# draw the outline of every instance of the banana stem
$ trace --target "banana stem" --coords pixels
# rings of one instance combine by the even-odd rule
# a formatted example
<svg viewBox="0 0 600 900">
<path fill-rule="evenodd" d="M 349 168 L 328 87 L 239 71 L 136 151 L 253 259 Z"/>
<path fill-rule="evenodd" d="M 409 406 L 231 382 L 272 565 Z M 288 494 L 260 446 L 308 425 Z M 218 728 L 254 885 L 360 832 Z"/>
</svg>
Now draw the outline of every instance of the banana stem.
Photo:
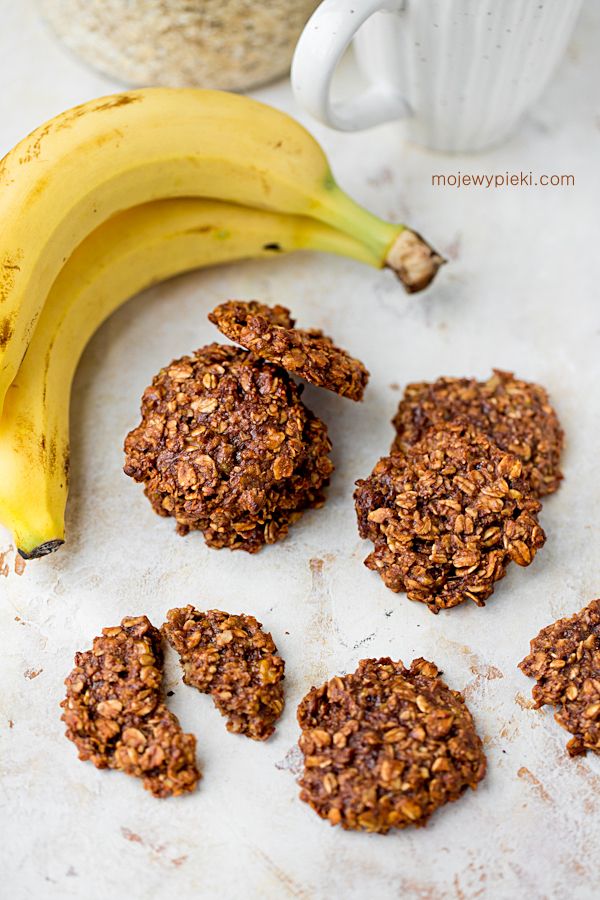
<svg viewBox="0 0 600 900">
<path fill-rule="evenodd" d="M 28 560 L 37 559 L 55 552 L 64 543 L 64 539 L 56 539 L 41 543 L 36 546 L 29 552 L 20 547 L 17 548 L 19 554 L 23 559 Z"/>
<path fill-rule="evenodd" d="M 445 259 L 439 254 L 416 232 L 404 225 L 387 223 L 358 204 L 339 187 L 330 174 L 325 183 L 326 190 L 317 207 L 311 211 L 311 215 L 358 239 L 378 257 L 381 265 L 392 269 L 408 292 L 413 293 L 423 290 L 433 281 L 439 268 L 445 263 Z"/>
<path fill-rule="evenodd" d="M 433 280 L 438 270 L 446 261 L 417 233 L 408 228 L 404 228 L 396 238 L 388 250 L 385 261 L 385 265 L 393 270 L 409 293 L 419 292 L 428 286 Z"/>
</svg>

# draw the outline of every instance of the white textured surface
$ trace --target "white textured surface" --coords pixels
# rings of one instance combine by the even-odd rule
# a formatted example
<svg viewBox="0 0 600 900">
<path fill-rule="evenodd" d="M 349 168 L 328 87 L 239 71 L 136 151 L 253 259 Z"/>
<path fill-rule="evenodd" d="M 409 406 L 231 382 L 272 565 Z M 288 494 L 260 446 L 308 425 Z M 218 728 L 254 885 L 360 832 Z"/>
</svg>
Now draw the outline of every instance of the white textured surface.
<svg viewBox="0 0 600 900">
<path fill-rule="evenodd" d="M 600 11 L 588 2 L 558 76 L 515 140 L 485 157 L 449 158 L 400 145 L 395 127 L 350 137 L 318 130 L 342 185 L 381 215 L 408 219 L 452 258 L 428 296 L 407 298 L 391 277 L 338 259 L 309 256 L 240 265 L 186 277 L 141 295 L 116 314 L 92 341 L 76 378 L 73 417 L 73 465 L 67 546 L 15 575 L 13 553 L 6 553 L 7 578 L 0 577 L 2 632 L 0 893 L 12 900 L 47 898 L 325 898 L 593 898 L 598 889 L 600 758 L 566 759 L 566 734 L 547 715 L 522 708 L 531 685 L 515 667 L 538 628 L 598 595 L 597 513 L 600 502 L 598 388 L 600 369 L 597 243 L 598 239 L 600 120 L 595 95 L 600 78 Z M 373 380 L 363 406 L 308 389 L 308 403 L 330 423 L 337 469 L 326 507 L 305 517 L 287 541 L 256 556 L 208 551 L 198 535 L 178 539 L 170 522 L 153 516 L 141 490 L 121 473 L 123 435 L 136 421 L 140 392 L 160 365 L 216 337 L 204 314 L 229 295 L 283 301 L 307 324 L 324 328 L 369 364 Z M 568 432 L 564 487 L 545 504 L 542 519 L 549 541 L 530 569 L 511 571 L 484 610 L 466 606 L 435 617 L 390 591 L 360 564 L 369 547 L 357 537 L 351 501 L 352 485 L 388 446 L 397 391 L 389 385 L 444 374 L 486 374 L 492 365 L 507 367 L 548 386 Z M 275 738 L 263 746 L 229 735 L 210 701 L 182 685 L 171 655 L 167 680 L 183 726 L 197 734 L 204 779 L 194 797 L 157 802 L 135 780 L 81 763 L 63 735 L 58 706 L 75 649 L 88 647 L 93 636 L 128 613 L 146 612 L 157 625 L 171 605 L 188 602 L 255 613 L 272 631 L 287 664 L 287 708 Z M 489 755 L 489 775 L 479 791 L 436 815 L 425 830 L 380 836 L 348 834 L 329 827 L 298 801 L 294 778 L 295 708 L 304 691 L 330 674 L 353 669 L 361 656 L 434 657 L 452 686 L 465 689 Z M 0 154 L 41 121 L 70 105 L 117 87 L 75 63 L 44 31 L 27 5 L 0 0 L 3 18 L 0 40 Z M 530 170 L 576 174 L 576 187 L 471 192 L 430 188 L 432 172 Z M 288 87 L 281 83 L 258 96 L 292 110 Z M 322 575 L 311 573 L 310 559 L 323 559 Z"/>
</svg>

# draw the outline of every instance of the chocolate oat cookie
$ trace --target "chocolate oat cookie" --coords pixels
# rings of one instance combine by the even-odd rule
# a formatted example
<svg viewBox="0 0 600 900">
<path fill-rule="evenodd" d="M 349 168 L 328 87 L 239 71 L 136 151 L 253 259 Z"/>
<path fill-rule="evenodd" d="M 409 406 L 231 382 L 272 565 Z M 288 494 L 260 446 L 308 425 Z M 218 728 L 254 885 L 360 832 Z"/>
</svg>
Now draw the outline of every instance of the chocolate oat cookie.
<svg viewBox="0 0 600 900">
<path fill-rule="evenodd" d="M 322 387 L 354 400 L 361 400 L 370 375 L 363 364 L 335 345 L 331 339 L 318 330 L 298 330 L 286 307 L 269 307 L 257 301 L 229 301 L 220 305 L 209 315 L 209 319 L 228 337 L 262 358 L 282 366 L 287 371 L 304 379 L 317 386 Z"/>
<path fill-rule="evenodd" d="M 179 654 L 184 670 L 184 682 L 210 695 L 222 715 L 228 718 L 226 727 L 230 732 L 244 734 L 256 740 L 265 740 L 272 735 L 284 705 L 283 691 L 284 665 L 271 636 L 254 617 L 246 615 L 233 615 L 217 610 L 200 612 L 189 605 L 185 608 L 169 610 L 168 619 L 162 630 L 168 641 Z"/>
<path fill-rule="evenodd" d="M 364 562 L 367 567 L 377 572 L 392 591 L 406 591 L 408 598 L 425 603 L 433 613 L 469 600 L 482 607 L 511 560 L 522 566 L 529 565 L 546 538 L 536 517 L 542 505 L 531 495 L 528 483 L 522 477 L 522 464 L 517 458 L 501 451 L 489 439 L 466 422 L 458 421 L 432 429 L 404 454 L 398 453 L 380 460 L 369 477 L 358 482 L 354 496 L 360 536 L 374 542 L 374 549 Z"/>
<path fill-rule="evenodd" d="M 534 494 L 539 497 L 555 492 L 561 482 L 560 459 L 564 441 L 564 434 L 544 388 L 536 384 L 516 379 L 512 373 L 494 370 L 492 376 L 485 382 L 464 378 L 441 378 L 432 383 L 414 383 L 407 386 L 393 422 L 397 432 L 391 452 L 405 450 L 423 437 L 428 428 L 462 416 L 467 418 L 503 450 L 517 456 L 523 464 L 523 476 L 529 480 Z"/>
<path fill-rule="evenodd" d="M 163 661 L 160 634 L 145 616 L 123 619 L 120 626 L 103 629 L 102 636 L 94 638 L 92 650 L 75 654 L 75 667 L 66 680 L 67 694 L 61 705 L 64 710 L 62 718 L 67 727 L 66 736 L 77 745 L 80 760 L 91 760 L 97 768 L 119 769 L 130 775 L 142 778 L 144 787 L 156 797 L 163 798 L 193 791 L 200 777 L 195 761 L 196 738 L 183 732 L 176 716 L 167 709 L 161 687 Z"/>
<path fill-rule="evenodd" d="M 201 530 L 209 547 L 240 549 L 253 553 L 287 535 L 289 525 L 298 519 L 306 509 L 321 506 L 333 467 L 329 457 L 330 445 L 325 424 L 311 413 L 300 399 L 300 389 L 283 369 L 235 347 L 213 344 L 169 364 L 155 378 L 142 397 L 142 423 L 125 438 L 126 473 L 145 485 L 145 492 L 157 514 L 175 517 L 180 535 L 192 529 Z"/>
<path fill-rule="evenodd" d="M 294 329 L 296 322 L 289 309 L 279 304 L 268 305 L 256 300 L 248 301 L 237 301 L 231 300 L 221 304 L 212 312 L 208 314 L 209 320 L 214 324 L 227 336 L 239 343 L 239 338 L 251 318 L 258 317 L 268 320 L 269 324 L 274 327 L 280 327 L 284 329 Z M 223 328 L 227 329 L 226 333 Z"/>
<path fill-rule="evenodd" d="M 569 618 L 564 618 L 545 628 L 530 643 L 530 654 L 518 665 L 525 674 L 538 680 L 532 691 L 537 708 L 547 704 L 558 708 L 555 717 L 556 721 L 574 736 L 566 745 L 570 756 L 585 754 L 588 749 L 600 754 L 600 600 L 594 600 L 580 612 Z"/>
<path fill-rule="evenodd" d="M 334 678 L 319 688 L 312 688 L 299 705 L 298 720 L 302 733 L 299 742 L 305 765 L 300 796 L 322 817 L 347 829 L 386 833 L 392 828 L 421 827 L 440 806 L 458 799 L 467 788 L 475 789 L 486 773 L 486 759 L 470 713 L 460 693 L 452 690 L 439 678 L 437 666 L 423 659 L 414 660 L 409 670 L 401 663 L 384 658 L 361 660 L 356 673 Z"/>
</svg>

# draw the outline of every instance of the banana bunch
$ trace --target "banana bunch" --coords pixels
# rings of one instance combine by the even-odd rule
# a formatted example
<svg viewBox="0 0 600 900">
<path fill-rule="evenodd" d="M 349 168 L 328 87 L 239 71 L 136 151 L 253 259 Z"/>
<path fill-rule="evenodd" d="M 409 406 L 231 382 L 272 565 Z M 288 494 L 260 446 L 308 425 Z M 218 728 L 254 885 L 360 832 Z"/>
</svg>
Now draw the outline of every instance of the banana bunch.
<svg viewBox="0 0 600 900">
<path fill-rule="evenodd" d="M 375 266 L 393 267 L 409 292 L 427 287 L 443 261 L 419 235 L 404 226 L 385 223 L 355 203 L 335 183 L 323 151 L 312 137 L 291 117 L 248 98 L 222 92 L 187 89 L 146 89 L 94 100 L 61 114 L 26 137 L 0 163 L 0 521 L 12 530 L 17 548 L 24 558 L 44 556 L 63 543 L 68 480 L 70 387 L 82 350 L 97 328 L 118 306 L 147 286 L 190 269 L 252 257 L 266 257 L 303 248 L 335 253 Z"/>
</svg>

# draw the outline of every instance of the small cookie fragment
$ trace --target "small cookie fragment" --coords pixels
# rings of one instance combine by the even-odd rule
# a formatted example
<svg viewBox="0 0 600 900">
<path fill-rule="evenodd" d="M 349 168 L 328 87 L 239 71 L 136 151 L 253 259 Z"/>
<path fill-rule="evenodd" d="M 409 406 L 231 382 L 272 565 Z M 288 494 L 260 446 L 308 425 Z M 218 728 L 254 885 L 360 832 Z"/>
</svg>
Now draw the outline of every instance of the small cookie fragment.
<svg viewBox="0 0 600 900">
<path fill-rule="evenodd" d="M 518 664 L 524 674 L 538 680 L 531 692 L 538 708 L 546 704 L 556 707 L 555 720 L 574 736 L 567 744 L 567 750 L 571 756 L 583 755 L 588 749 L 600 754 L 600 599 L 596 599 L 572 617 L 562 619 L 542 629 L 530 643 L 530 654 Z"/>
<path fill-rule="evenodd" d="M 464 416 L 503 450 L 517 456 L 523 464 L 523 477 L 529 481 L 534 495 L 541 497 L 556 492 L 563 477 L 560 468 L 560 458 L 564 443 L 564 434 L 545 389 L 539 385 L 515 378 L 512 373 L 494 369 L 492 376 L 484 382 L 466 378 L 440 378 L 432 383 L 414 383 L 407 386 L 393 421 L 397 434 L 390 452 L 403 451 L 421 439 L 429 428 Z"/>
<path fill-rule="evenodd" d="M 522 464 L 517 458 L 505 453 L 467 422 L 456 421 L 431 430 L 404 454 L 398 453 L 380 460 L 369 477 L 358 482 L 354 496 L 360 536 L 374 542 L 374 549 L 364 562 L 367 567 L 378 572 L 386 585 L 395 592 L 405 590 L 409 599 L 425 603 L 433 613 L 471 600 L 481 607 L 493 591 L 495 582 L 504 576 L 509 561 L 527 567 L 546 539 L 537 517 L 541 504 L 532 495 L 528 484 L 522 477 Z"/>
<path fill-rule="evenodd" d="M 300 798 L 333 825 L 340 824 L 344 829 L 386 833 L 392 828 L 421 827 L 438 808 L 459 798 L 467 788 L 475 789 L 486 773 L 486 759 L 470 713 L 460 693 L 452 690 L 439 678 L 436 665 L 421 658 L 413 661 L 409 670 L 388 658 L 361 660 L 355 673 L 333 678 L 319 688 L 312 688 L 298 706 L 298 722 L 303 732 L 298 743 L 304 756 L 305 770 L 299 782 L 301 789 Z"/>
<path fill-rule="evenodd" d="M 270 633 L 262 631 L 262 624 L 250 615 L 233 615 L 217 610 L 201 612 L 190 605 L 184 608 L 169 610 L 162 632 L 174 649 L 179 653 L 184 670 L 184 682 L 211 696 L 217 708 L 228 719 L 226 726 L 231 733 L 244 734 L 255 740 L 265 740 L 273 734 L 276 722 L 284 707 L 283 684 L 285 663 L 279 655 Z"/>
<path fill-rule="evenodd" d="M 325 424 L 301 402 L 299 388 L 284 370 L 233 346 L 211 344 L 163 368 L 142 395 L 142 423 L 127 436 L 125 443 L 125 473 L 145 485 L 145 492 L 158 515 L 175 517 L 179 534 L 200 529 L 209 547 L 239 549 L 252 553 L 287 536 L 289 525 L 298 520 L 306 509 L 322 507 L 333 466 L 329 458 L 331 447 Z"/>
<path fill-rule="evenodd" d="M 96 767 L 116 769 L 143 779 L 143 786 L 158 798 L 176 796 L 193 791 L 201 777 L 195 762 L 196 738 L 183 732 L 177 718 L 166 706 L 161 688 L 163 659 L 160 634 L 145 616 L 123 619 L 120 626 L 103 629 L 102 636 L 94 638 L 92 650 L 76 653 L 75 667 L 66 680 L 67 695 L 60 705 L 64 710 L 62 717 L 67 727 L 66 736 L 77 745 L 80 760 L 91 760 Z"/>
<path fill-rule="evenodd" d="M 335 345 L 331 339 L 318 330 L 305 330 L 294 328 L 294 322 L 285 306 L 270 307 L 257 301 L 244 302 L 231 300 L 220 305 L 208 316 L 223 334 L 259 357 L 280 365 L 287 371 L 319 387 L 325 388 L 356 401 L 361 400 L 369 378 L 369 373 L 363 364 Z"/>
</svg>

